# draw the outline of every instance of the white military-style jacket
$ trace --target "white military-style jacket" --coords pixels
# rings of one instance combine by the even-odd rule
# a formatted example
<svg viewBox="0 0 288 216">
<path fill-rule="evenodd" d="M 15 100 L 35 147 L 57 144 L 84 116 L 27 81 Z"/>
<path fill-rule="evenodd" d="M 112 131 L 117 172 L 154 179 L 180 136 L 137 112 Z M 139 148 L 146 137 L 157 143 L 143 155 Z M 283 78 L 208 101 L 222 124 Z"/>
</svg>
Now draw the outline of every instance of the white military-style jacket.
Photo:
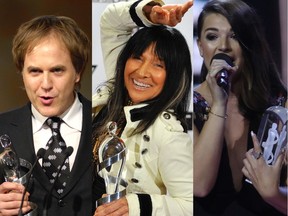
<svg viewBox="0 0 288 216">
<path fill-rule="evenodd" d="M 140 121 L 131 122 L 131 110 L 145 106 L 147 104 L 137 104 L 139 105 L 125 106 L 124 108 L 127 124 L 122 133 L 121 138 L 127 147 L 125 168 L 123 172 L 122 178 L 126 180 L 128 184 L 127 190 L 128 194 L 126 197 L 129 205 L 129 215 L 134 216 L 140 215 L 140 204 L 136 194 L 149 194 L 152 202 L 152 215 L 159 216 L 163 216 L 192 215 L 193 209 L 193 166 L 192 141 L 190 135 L 184 132 L 180 123 L 172 113 L 168 112 L 164 112 L 157 118 L 152 126 L 147 129 L 144 133 L 130 136 L 131 131 L 135 129 Z M 107 95 L 102 88 L 93 98 L 94 106 L 102 106 Z"/>
<path fill-rule="evenodd" d="M 193 215 L 193 163 L 192 140 L 190 135 L 184 132 L 180 123 L 171 112 L 164 112 L 159 115 L 152 126 L 151 126 L 143 133 L 130 136 L 130 132 L 137 127 L 139 121 L 132 122 L 131 117 L 131 110 L 146 106 L 146 104 L 140 104 L 131 106 L 125 106 L 124 109 L 127 123 L 121 136 L 127 148 L 127 155 L 125 167 L 122 177 L 127 180 L 128 184 L 126 197 L 128 202 L 130 216 L 139 216 L 141 212 L 139 199 L 137 194 L 149 194 L 152 204 L 152 216 L 189 216 Z M 101 42 L 106 75 L 108 79 L 114 77 L 116 63 L 118 55 L 129 39 L 137 26 L 132 19 L 129 13 L 129 9 L 135 1 L 129 1 L 108 5 L 101 17 Z M 101 107 L 106 104 L 109 94 L 106 88 L 104 87 L 98 89 L 92 100 L 93 108 Z M 147 20 L 142 11 L 143 6 L 150 2 L 150 0 L 142 0 L 135 8 L 135 13 L 146 27 L 153 25 Z M 163 4 L 162 0 L 156 2 Z"/>
</svg>

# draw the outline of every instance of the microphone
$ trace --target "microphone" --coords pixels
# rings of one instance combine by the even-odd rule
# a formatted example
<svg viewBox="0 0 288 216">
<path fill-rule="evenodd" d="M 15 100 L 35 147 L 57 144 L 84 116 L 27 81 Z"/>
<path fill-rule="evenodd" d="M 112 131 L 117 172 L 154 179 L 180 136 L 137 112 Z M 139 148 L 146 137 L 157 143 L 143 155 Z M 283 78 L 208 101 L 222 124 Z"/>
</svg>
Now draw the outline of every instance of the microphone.
<svg viewBox="0 0 288 216">
<path fill-rule="evenodd" d="M 218 86 L 222 87 L 226 92 L 227 94 L 229 90 L 229 75 L 226 69 L 224 68 L 217 73 L 215 77 L 217 82 Z M 219 53 L 215 55 L 214 55 L 212 59 L 210 65 L 214 59 L 218 59 L 226 61 L 227 63 L 228 64 L 233 67 L 234 65 L 232 60 L 231 57 L 223 53 Z"/>
<path fill-rule="evenodd" d="M 54 179 L 54 181 L 48 193 L 45 198 L 43 208 L 43 214 L 41 215 L 46 216 L 48 215 L 48 203 L 50 203 L 51 199 L 51 195 L 52 191 L 54 188 L 57 181 L 62 168 L 63 168 L 64 165 L 67 158 L 72 154 L 74 150 L 73 147 L 70 146 L 66 148 L 63 154 L 64 154 L 64 159 L 61 165 L 58 170 L 56 175 Z"/>
<path fill-rule="evenodd" d="M 30 179 L 32 175 L 32 173 L 36 165 L 40 158 L 43 158 L 45 154 L 46 150 L 44 148 L 40 148 L 37 152 L 36 157 L 36 159 L 29 172 L 27 178 L 27 182 L 25 188 L 24 186 L 24 191 L 22 197 L 20 206 L 18 214 L 18 216 L 22 216 L 23 214 L 22 209 L 24 201 L 24 198 L 30 183 Z"/>
</svg>

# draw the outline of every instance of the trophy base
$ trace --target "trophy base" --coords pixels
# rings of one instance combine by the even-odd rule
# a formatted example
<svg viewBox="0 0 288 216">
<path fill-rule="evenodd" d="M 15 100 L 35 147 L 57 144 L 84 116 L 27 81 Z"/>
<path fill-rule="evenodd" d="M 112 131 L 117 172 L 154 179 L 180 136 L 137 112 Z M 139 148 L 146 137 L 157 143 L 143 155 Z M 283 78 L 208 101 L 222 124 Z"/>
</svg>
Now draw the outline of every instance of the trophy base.
<svg viewBox="0 0 288 216">
<path fill-rule="evenodd" d="M 112 202 L 112 201 L 117 200 L 125 196 L 126 194 L 126 188 L 128 184 L 124 179 L 120 179 L 119 184 L 124 189 L 115 193 L 111 194 L 107 194 L 106 196 L 101 198 L 96 201 L 96 208 L 101 205 Z M 110 180 L 115 183 L 116 183 L 116 178 L 112 177 L 114 176 L 109 176 Z"/>
<path fill-rule="evenodd" d="M 126 194 L 126 189 L 123 190 L 113 194 L 109 194 L 106 196 L 101 198 L 96 201 L 96 209 L 99 205 L 100 206 L 104 204 L 109 203 L 116 200 L 120 199 L 120 198 L 125 196 Z"/>
<path fill-rule="evenodd" d="M 19 183 L 23 185 L 27 188 L 29 185 L 30 178 L 32 173 L 31 172 L 32 164 L 24 159 L 20 158 L 19 159 L 19 160 L 21 168 L 22 176 L 18 179 L 13 182 L 15 182 Z M 27 216 L 38 216 L 38 207 L 36 203 L 30 202 L 31 210 L 27 213 L 22 215 Z"/>
</svg>

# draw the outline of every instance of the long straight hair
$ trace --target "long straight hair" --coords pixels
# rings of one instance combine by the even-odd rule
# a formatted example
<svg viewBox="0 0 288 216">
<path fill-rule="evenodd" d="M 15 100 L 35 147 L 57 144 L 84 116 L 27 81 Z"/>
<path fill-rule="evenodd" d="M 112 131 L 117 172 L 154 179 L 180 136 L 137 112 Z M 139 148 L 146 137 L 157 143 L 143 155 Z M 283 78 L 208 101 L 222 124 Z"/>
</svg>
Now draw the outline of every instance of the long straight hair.
<svg viewBox="0 0 288 216">
<path fill-rule="evenodd" d="M 237 87 L 232 89 L 237 96 L 239 101 L 239 107 L 241 112 L 246 118 L 251 119 L 255 116 L 260 117 L 263 112 L 269 106 L 271 106 L 271 101 L 280 96 L 287 97 L 287 90 L 284 84 L 282 83 L 279 72 L 272 57 L 270 49 L 266 40 L 263 28 L 259 18 L 255 11 L 245 3 L 240 0 L 212 0 L 207 3 L 200 14 L 198 20 L 197 33 L 199 39 L 205 18 L 212 13 L 222 14 L 229 22 L 238 40 L 242 50 L 244 60 L 242 65 L 239 68 L 240 73 L 236 76 L 237 82 Z M 203 63 L 201 73 L 201 81 L 204 81 L 207 74 L 207 69 Z"/>
</svg>

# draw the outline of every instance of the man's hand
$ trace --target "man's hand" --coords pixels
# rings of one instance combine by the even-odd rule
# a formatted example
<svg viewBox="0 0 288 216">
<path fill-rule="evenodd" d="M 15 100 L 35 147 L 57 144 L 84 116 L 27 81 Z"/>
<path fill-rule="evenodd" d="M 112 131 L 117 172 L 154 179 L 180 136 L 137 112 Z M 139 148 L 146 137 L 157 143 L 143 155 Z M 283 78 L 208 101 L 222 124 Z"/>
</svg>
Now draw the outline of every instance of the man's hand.
<svg viewBox="0 0 288 216">
<path fill-rule="evenodd" d="M 0 216 L 5 216 L 18 215 L 19 209 L 21 202 L 24 189 L 25 189 L 23 185 L 16 183 L 9 182 L 5 182 L 0 185 Z M 26 213 L 31 210 L 28 200 L 29 195 L 28 191 L 25 195 L 24 200 L 22 211 L 24 213 Z"/>
</svg>

